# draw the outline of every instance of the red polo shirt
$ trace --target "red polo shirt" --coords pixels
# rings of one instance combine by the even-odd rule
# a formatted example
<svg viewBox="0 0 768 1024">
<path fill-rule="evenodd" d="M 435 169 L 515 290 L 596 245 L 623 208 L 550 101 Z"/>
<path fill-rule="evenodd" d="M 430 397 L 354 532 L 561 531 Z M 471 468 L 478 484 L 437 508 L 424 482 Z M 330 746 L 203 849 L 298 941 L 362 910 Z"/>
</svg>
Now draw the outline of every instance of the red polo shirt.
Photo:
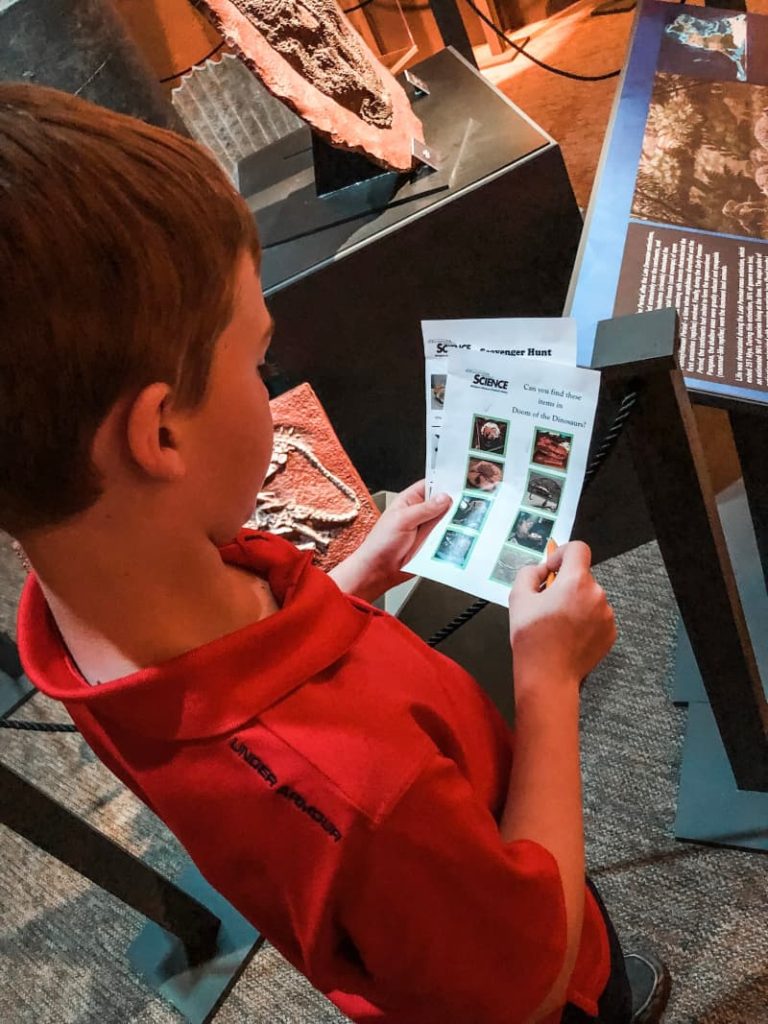
<svg viewBox="0 0 768 1024">
<path fill-rule="evenodd" d="M 344 593 L 290 544 L 269 536 L 244 533 L 221 551 L 223 559 L 267 578 L 280 609 L 276 614 L 167 662 L 111 682 L 92 687 L 78 674 L 33 574 L 26 583 L 19 615 L 20 650 L 27 675 L 45 694 L 63 701 L 90 746 L 113 772 L 158 814 L 185 847 L 203 875 L 315 985 L 356 1022 L 514 1024 L 525 1020 L 546 995 L 561 969 L 566 937 L 564 902 L 556 860 L 533 841 L 502 842 L 497 825 L 505 802 L 512 754 L 508 728 L 471 677 L 454 663 L 430 649 L 395 619 Z M 609 963 L 606 929 L 592 896 L 587 892 L 582 943 L 567 997 L 592 1015 L 607 978 Z"/>
</svg>

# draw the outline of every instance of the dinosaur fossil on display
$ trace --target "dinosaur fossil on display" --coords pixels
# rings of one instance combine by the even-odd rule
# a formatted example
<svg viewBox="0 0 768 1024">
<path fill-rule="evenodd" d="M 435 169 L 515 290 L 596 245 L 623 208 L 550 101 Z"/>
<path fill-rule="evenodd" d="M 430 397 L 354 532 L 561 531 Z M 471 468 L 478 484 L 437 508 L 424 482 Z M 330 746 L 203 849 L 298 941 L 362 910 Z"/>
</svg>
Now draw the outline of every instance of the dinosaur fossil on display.
<svg viewBox="0 0 768 1024">
<path fill-rule="evenodd" d="M 201 5 L 229 44 L 271 92 L 299 114 L 321 136 L 335 146 L 362 154 L 386 169 L 405 172 L 413 168 L 413 141 L 424 143 L 422 124 L 413 112 L 406 93 L 359 36 L 334 0 L 202 0 Z"/>
<path fill-rule="evenodd" d="M 277 428 L 274 436 L 272 457 L 264 482 L 268 484 L 280 470 L 284 469 L 292 452 L 299 454 L 351 502 L 351 506 L 347 511 L 341 512 L 301 504 L 287 497 L 280 497 L 269 491 L 259 492 L 257 506 L 252 517 L 245 526 L 284 536 L 295 542 L 297 547 L 310 550 L 327 548 L 333 536 L 321 528 L 334 528 L 347 525 L 356 519 L 362 506 L 353 489 L 329 470 L 313 451 L 309 444 L 301 438 L 294 428 Z"/>
</svg>

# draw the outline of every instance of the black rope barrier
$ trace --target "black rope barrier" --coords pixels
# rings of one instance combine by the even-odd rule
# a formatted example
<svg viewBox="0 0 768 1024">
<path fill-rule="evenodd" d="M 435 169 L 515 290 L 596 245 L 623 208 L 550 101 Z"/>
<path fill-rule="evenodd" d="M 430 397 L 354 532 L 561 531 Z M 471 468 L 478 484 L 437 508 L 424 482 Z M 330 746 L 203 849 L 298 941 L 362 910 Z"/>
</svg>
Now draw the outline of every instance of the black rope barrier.
<svg viewBox="0 0 768 1024">
<path fill-rule="evenodd" d="M 0 719 L 0 728 L 8 729 L 17 731 L 55 733 L 78 733 L 79 731 L 74 725 L 65 723 L 56 723 L 34 722 L 24 720 L 8 719 Z"/>
</svg>

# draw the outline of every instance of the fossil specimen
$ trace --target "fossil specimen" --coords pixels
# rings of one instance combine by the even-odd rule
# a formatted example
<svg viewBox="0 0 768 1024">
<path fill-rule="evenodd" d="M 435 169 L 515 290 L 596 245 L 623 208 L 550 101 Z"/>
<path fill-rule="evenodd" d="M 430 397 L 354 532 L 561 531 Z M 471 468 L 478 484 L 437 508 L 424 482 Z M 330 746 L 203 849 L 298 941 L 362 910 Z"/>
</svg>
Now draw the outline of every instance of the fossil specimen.
<svg viewBox="0 0 768 1024">
<path fill-rule="evenodd" d="M 372 53 L 333 0 L 202 0 L 201 5 L 250 69 L 256 73 L 271 92 L 286 103 L 333 145 L 362 153 L 384 167 L 404 172 L 413 166 L 412 140 L 423 142 L 423 130 L 403 89 Z"/>
<path fill-rule="evenodd" d="M 358 115 L 362 120 L 379 128 L 389 128 L 392 123 L 392 104 L 373 63 L 366 58 L 361 40 L 350 32 L 337 5 L 331 0 L 297 0 L 293 4 L 281 0 L 232 0 L 235 6 L 254 24 L 280 56 L 306 80 L 313 83 L 321 93 L 334 99 L 343 107 Z"/>
<path fill-rule="evenodd" d="M 295 542 L 297 547 L 309 550 L 326 549 L 333 536 L 322 528 L 348 525 L 356 519 L 361 507 L 360 500 L 352 489 L 328 469 L 292 427 L 277 429 L 274 436 L 272 458 L 265 479 L 266 484 L 286 465 L 291 454 L 298 453 L 352 503 L 346 512 L 339 512 L 301 504 L 291 499 L 277 496 L 271 491 L 259 492 L 258 503 L 253 515 L 245 525 L 249 528 L 253 528 L 284 536 Z"/>
</svg>

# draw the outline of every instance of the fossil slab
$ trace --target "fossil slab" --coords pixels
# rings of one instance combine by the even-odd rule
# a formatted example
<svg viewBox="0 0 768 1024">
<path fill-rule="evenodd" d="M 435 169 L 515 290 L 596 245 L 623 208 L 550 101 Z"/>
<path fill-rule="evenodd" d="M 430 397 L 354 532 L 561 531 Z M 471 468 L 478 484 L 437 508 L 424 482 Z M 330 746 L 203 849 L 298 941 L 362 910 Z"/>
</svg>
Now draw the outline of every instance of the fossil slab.
<svg viewBox="0 0 768 1024">
<path fill-rule="evenodd" d="M 202 0 L 201 4 L 231 46 L 274 95 L 286 103 L 332 145 L 363 154 L 384 168 L 406 172 L 413 167 L 412 140 L 424 142 L 422 124 L 414 113 L 404 90 L 373 54 L 333 0 Z"/>
<path fill-rule="evenodd" d="M 327 571 L 358 548 L 380 515 L 363 482 L 340 443 L 321 404 L 309 384 L 303 384 L 270 401 L 274 428 L 273 455 L 256 508 L 246 526 L 283 536 L 300 548 L 314 551 L 314 563 Z"/>
</svg>

